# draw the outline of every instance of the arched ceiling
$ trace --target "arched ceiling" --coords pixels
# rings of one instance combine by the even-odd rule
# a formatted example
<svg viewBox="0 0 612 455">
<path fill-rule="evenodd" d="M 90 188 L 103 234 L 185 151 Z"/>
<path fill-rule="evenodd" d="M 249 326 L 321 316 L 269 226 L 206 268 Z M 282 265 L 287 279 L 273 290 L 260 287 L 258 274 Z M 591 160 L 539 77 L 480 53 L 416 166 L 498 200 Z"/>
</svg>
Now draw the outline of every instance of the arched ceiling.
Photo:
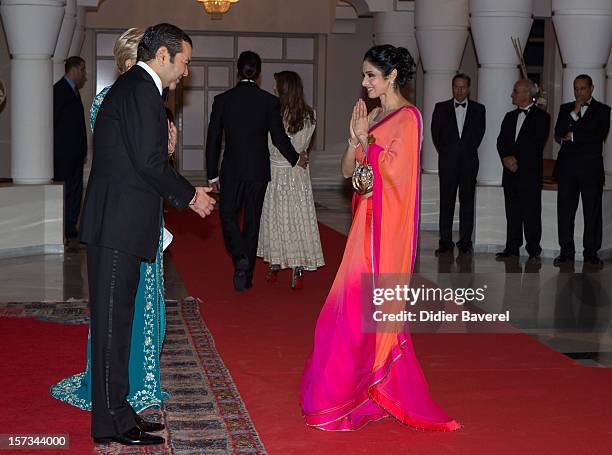
<svg viewBox="0 0 612 455">
<path fill-rule="evenodd" d="M 370 9 L 368 4 L 366 0 L 343 0 L 344 2 L 349 4 L 355 9 L 357 16 L 366 16 L 370 14 Z"/>
</svg>

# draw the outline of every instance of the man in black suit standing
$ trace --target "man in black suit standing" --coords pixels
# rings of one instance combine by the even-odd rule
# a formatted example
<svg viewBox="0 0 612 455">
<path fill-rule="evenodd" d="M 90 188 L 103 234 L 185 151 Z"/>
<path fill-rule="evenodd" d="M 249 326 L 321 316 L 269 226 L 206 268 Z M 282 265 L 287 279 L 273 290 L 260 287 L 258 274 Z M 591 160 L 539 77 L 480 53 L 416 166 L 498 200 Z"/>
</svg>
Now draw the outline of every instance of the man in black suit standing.
<svg viewBox="0 0 612 455">
<path fill-rule="evenodd" d="M 162 218 L 164 198 L 177 209 L 189 207 L 203 217 L 211 213 L 215 201 L 206 194 L 210 188 L 195 188 L 168 165 L 168 125 L 161 92 L 165 87 L 174 88 L 180 79 L 187 74 L 192 51 L 191 39 L 181 29 L 169 24 L 160 24 L 147 29 L 138 47 L 138 63 L 118 78 L 106 96 L 97 116 L 94 137 L 94 155 L 82 216 L 80 238 L 87 246 L 87 260 L 90 298 L 92 426 L 91 431 L 95 442 L 102 443 L 112 441 L 127 445 L 146 445 L 163 443 L 164 439 L 147 432 L 163 430 L 163 425 L 145 421 L 136 414 L 126 399 L 129 391 L 128 367 L 135 294 L 138 286 L 141 260 L 152 261 L 156 255 Z"/>
<path fill-rule="evenodd" d="M 85 62 L 81 57 L 73 56 L 67 59 L 65 63 L 65 75 L 54 84 L 53 91 L 54 147 L 54 182 L 64 182 L 64 234 L 67 239 L 75 239 L 77 235 L 77 224 L 80 211 L 83 188 L 83 167 L 87 154 L 87 145 L 84 110 L 79 91 L 83 86 L 86 80 L 86 67 Z"/>
<path fill-rule="evenodd" d="M 459 189 L 459 198 L 460 238 L 456 245 L 461 253 L 469 253 L 473 252 L 472 239 L 474 220 L 475 190 L 479 164 L 477 150 L 485 134 L 486 117 L 484 105 L 469 99 L 471 81 L 469 75 L 457 74 L 452 79 L 453 98 L 436 104 L 432 118 L 431 129 L 433 142 L 438 152 L 438 168 L 440 188 L 439 245 L 436 254 L 451 252 L 454 246 L 452 238 L 452 229 L 457 191 Z"/>
<path fill-rule="evenodd" d="M 505 114 L 497 141 L 497 149 L 503 164 L 503 174 L 502 183 L 504 192 L 507 227 L 506 245 L 504 250 L 496 254 L 496 259 L 503 260 L 519 256 L 519 250 L 523 243 L 523 231 L 530 263 L 539 263 L 542 250 L 540 244 L 542 232 L 541 215 L 541 195 L 543 180 L 543 150 L 546 144 L 550 129 L 550 115 L 535 105 L 535 97 L 537 90 L 533 82 L 527 79 L 522 79 L 515 82 L 511 98 L 518 108 Z"/>
<path fill-rule="evenodd" d="M 574 236 L 574 226 L 575 216 L 580 196 L 582 200 L 584 221 L 583 254 L 585 263 L 601 267 L 602 263 L 597 254 L 602 245 L 602 196 L 604 183 L 603 144 L 609 132 L 611 108 L 592 97 L 594 87 L 590 76 L 583 74 L 576 77 L 574 81 L 574 89 L 575 101 L 561 105 L 555 128 L 555 139 L 562 144 L 555 166 L 555 176 L 558 182 L 557 207 L 557 215 L 560 255 L 553 260 L 555 265 L 573 261 L 575 253 Z"/>
<path fill-rule="evenodd" d="M 299 165 L 305 168 L 308 160 L 305 152 L 297 153 L 285 132 L 281 116 L 278 98 L 260 88 L 257 83 L 261 72 L 261 59 L 255 52 L 245 51 L 238 58 L 238 84 L 233 88 L 215 97 L 209 122 L 206 149 L 207 171 L 209 183 L 216 191 L 220 191 L 220 213 L 225 243 L 232 256 L 234 267 L 233 285 L 238 292 L 252 287 L 261 214 L 267 186 L 270 179 L 270 165 L 268 143 L 268 132 L 273 143 L 292 166 Z M 219 163 L 223 134 L 226 134 L 222 165 L 219 172 Z M 239 215 L 243 210 L 243 228 L 239 224 Z"/>
</svg>

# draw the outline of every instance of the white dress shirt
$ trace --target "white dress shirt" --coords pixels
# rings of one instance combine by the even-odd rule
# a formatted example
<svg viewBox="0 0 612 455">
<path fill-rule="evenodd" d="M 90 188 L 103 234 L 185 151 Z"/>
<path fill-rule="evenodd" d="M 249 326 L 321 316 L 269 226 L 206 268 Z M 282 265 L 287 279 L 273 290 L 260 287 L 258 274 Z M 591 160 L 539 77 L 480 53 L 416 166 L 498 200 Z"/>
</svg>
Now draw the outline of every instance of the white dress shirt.
<svg viewBox="0 0 612 455">
<path fill-rule="evenodd" d="M 515 141 L 517 139 L 525 119 L 527 114 L 523 111 L 521 112 L 520 112 L 517 118 L 517 120 L 515 132 Z M 530 105 L 524 108 L 519 108 L 522 109 L 531 110 L 535 103 L 531 103 Z"/>
<path fill-rule="evenodd" d="M 461 138 L 466 116 L 467 109 L 468 105 L 468 100 L 467 97 L 462 103 L 453 98 L 453 104 L 456 116 L 457 126 L 460 138 Z M 465 107 L 457 106 L 457 102 L 461 104 L 465 103 Z"/>
<path fill-rule="evenodd" d="M 160 78 L 154 70 L 148 65 L 144 62 L 143 61 L 139 61 L 138 60 L 137 65 L 143 68 L 153 79 L 157 88 L 158 88 L 160 95 L 162 95 L 162 82 Z"/>
</svg>

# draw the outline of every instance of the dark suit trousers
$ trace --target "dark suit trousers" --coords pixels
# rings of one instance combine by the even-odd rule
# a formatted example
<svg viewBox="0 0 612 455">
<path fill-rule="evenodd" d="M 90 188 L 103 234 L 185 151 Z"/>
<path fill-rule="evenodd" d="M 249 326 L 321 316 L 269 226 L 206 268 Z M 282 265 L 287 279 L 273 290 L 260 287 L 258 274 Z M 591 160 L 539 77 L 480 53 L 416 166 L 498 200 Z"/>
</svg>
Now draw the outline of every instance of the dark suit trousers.
<svg viewBox="0 0 612 455">
<path fill-rule="evenodd" d="M 526 242 L 526 250 L 531 255 L 537 255 L 541 253 L 541 249 L 540 244 L 542 232 L 541 215 L 541 189 L 538 185 L 539 181 L 531 185 L 520 184 L 515 181 L 504 184 L 505 209 L 507 225 L 506 250 L 517 254 L 523 243 L 523 231 Z"/>
<path fill-rule="evenodd" d="M 456 199 L 459 190 L 459 225 L 460 235 L 458 245 L 467 247 L 472 245 L 472 237 L 474 222 L 476 178 L 478 173 L 478 162 L 464 163 L 443 163 L 444 158 L 440 156 L 439 165 L 440 205 L 439 228 L 441 247 L 449 247 L 453 245 L 452 236 L 452 230 Z"/>
<path fill-rule="evenodd" d="M 221 180 L 220 211 L 224 240 L 232 256 L 234 267 L 247 270 L 249 279 L 252 278 L 256 257 L 262 209 L 268 182 L 234 181 L 229 178 Z M 243 214 L 243 224 L 241 229 L 239 220 L 241 210 Z M 245 259 L 249 262 L 246 265 L 240 262 Z"/>
<path fill-rule="evenodd" d="M 123 433 L 135 427 L 134 412 L 127 400 L 129 389 L 129 376 L 128 372 L 131 334 L 134 312 L 134 301 L 139 281 L 140 258 L 115 250 L 87 244 L 87 258 L 90 300 L 92 414 L 91 433 L 93 437 L 107 437 Z"/>
<path fill-rule="evenodd" d="M 55 172 L 54 182 L 64 182 L 64 234 L 66 238 L 77 238 L 77 224 L 80 212 L 83 192 L 83 159 L 78 159 L 72 162 L 59 164 Z"/>
<path fill-rule="evenodd" d="M 602 201 L 603 187 L 600 179 L 590 176 L 563 175 L 559 178 L 557 199 L 558 231 L 561 254 L 573 257 L 575 253 L 574 236 L 574 225 L 576 212 L 580 197 L 582 201 L 584 220 L 584 229 L 583 238 L 584 256 L 591 256 L 597 254 L 602 244 Z"/>
</svg>

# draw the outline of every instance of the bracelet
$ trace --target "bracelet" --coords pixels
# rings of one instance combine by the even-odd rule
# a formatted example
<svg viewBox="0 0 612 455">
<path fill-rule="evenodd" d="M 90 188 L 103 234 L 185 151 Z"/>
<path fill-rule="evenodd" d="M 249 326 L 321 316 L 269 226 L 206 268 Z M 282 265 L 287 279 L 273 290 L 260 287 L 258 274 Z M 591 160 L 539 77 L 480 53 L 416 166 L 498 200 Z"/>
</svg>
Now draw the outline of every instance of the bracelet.
<svg viewBox="0 0 612 455">
<path fill-rule="evenodd" d="M 191 206 L 195 205 L 195 204 L 197 200 L 198 193 L 197 190 L 196 190 L 194 195 L 190 203 L 189 202 L 189 206 Z"/>
<path fill-rule="evenodd" d="M 351 138 L 349 138 L 348 141 L 348 145 L 352 147 L 353 149 L 357 149 L 359 147 L 360 143 L 359 140 L 356 145 L 353 145 L 351 142 Z"/>
</svg>

